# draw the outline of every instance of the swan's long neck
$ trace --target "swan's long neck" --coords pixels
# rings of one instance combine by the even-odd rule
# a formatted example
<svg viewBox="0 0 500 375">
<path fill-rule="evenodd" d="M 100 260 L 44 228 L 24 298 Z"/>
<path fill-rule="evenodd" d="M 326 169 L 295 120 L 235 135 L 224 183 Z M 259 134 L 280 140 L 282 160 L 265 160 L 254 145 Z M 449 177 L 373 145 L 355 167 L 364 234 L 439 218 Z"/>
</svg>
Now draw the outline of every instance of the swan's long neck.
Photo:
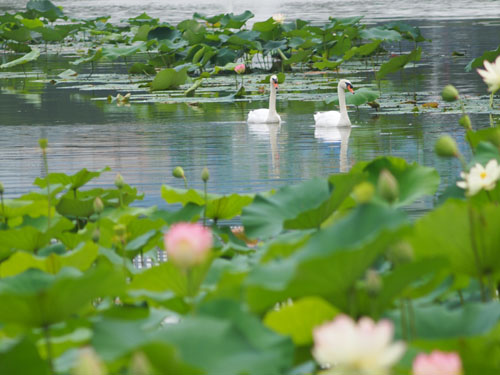
<svg viewBox="0 0 500 375">
<path fill-rule="evenodd" d="M 270 88 L 269 107 L 269 114 L 272 115 L 276 114 L 276 91 L 273 86 L 273 85 L 272 81 L 270 84 Z"/>
<path fill-rule="evenodd" d="M 345 91 L 343 87 L 342 88 L 340 84 L 338 86 L 338 94 L 340 110 L 341 117 L 340 118 L 339 125 L 351 125 L 351 124 L 347 111 L 346 103 L 345 98 Z"/>
</svg>

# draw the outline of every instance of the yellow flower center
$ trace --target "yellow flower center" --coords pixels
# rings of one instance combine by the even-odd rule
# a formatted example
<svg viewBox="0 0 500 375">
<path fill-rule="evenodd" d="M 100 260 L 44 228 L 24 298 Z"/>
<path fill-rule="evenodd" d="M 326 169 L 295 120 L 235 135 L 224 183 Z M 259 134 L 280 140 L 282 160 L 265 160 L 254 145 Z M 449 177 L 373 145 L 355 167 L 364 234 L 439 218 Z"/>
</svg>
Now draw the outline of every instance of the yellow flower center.
<svg viewBox="0 0 500 375">
<path fill-rule="evenodd" d="M 480 173 L 480 177 L 481 179 L 485 179 L 487 177 L 487 173 L 484 171 Z"/>
</svg>

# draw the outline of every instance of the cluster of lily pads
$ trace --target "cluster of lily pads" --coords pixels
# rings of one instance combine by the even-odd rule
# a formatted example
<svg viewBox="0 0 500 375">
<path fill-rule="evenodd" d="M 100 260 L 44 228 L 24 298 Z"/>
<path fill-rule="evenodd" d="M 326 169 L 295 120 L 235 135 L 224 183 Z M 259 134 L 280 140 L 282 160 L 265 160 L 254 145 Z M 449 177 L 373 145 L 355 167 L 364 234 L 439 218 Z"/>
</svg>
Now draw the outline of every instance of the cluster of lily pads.
<svg viewBox="0 0 500 375">
<path fill-rule="evenodd" d="M 84 169 L 73 175 L 52 172 L 46 160 L 47 141 L 39 141 L 44 162 L 44 175 L 36 179 L 34 191 L 14 199 L 6 199 L 0 184 L 0 373 L 47 374 L 279 374 L 346 373 L 367 374 L 428 374 L 425 369 L 453 364 L 454 374 L 500 373 L 498 333 L 500 329 L 498 287 L 500 280 L 500 208 L 500 129 L 473 130 L 470 121 L 463 120 L 473 157 L 466 161 L 451 138 L 443 137 L 435 147 L 439 155 L 463 162 L 463 182 L 452 182 L 436 202 L 435 208 L 414 220 L 404 208 L 422 197 L 434 195 L 441 180 L 435 169 L 393 157 L 379 157 L 372 161 L 357 163 L 349 172 L 257 194 L 211 194 L 209 170 L 205 169 L 200 177 L 206 186 L 202 192 L 188 187 L 192 179 L 178 166 L 171 177 L 184 179 L 185 189 L 175 188 L 173 181 L 160 187 L 168 209 L 137 205 L 144 196 L 117 175 L 113 187 L 92 187 L 92 181 L 110 170 L 90 171 Z M 442 95 L 450 102 L 460 97 L 456 90 L 448 87 Z M 241 228 L 223 224 L 229 220 L 240 219 Z"/>
<path fill-rule="evenodd" d="M 239 14 L 221 14 L 210 17 L 195 13 L 192 19 L 184 20 L 175 26 L 144 14 L 127 20 L 117 26 L 104 17 L 88 20 L 70 18 L 48 0 L 29 0 L 26 11 L 13 14 L 7 13 L 0 17 L 0 39 L 5 49 L 17 52 L 26 52 L 24 56 L 5 62 L 0 67 L 6 69 L 38 59 L 41 51 L 37 45 L 44 45 L 53 52 L 58 52 L 69 46 L 87 50 L 84 55 L 71 61 L 75 65 L 87 63 L 92 65 L 101 60 L 132 60 L 128 67 L 130 74 L 146 74 L 155 77 L 150 84 L 152 90 L 171 89 L 185 83 L 188 75 L 195 76 L 200 80 L 225 71 L 232 71 L 238 63 L 244 63 L 247 71 L 282 71 L 296 69 L 335 70 L 351 59 L 362 59 L 377 67 L 377 79 L 382 79 L 386 74 L 399 70 L 411 61 L 419 61 L 422 49 L 417 44 L 426 40 L 418 28 L 402 22 L 393 22 L 374 27 L 368 27 L 360 22 L 363 17 L 331 18 L 322 26 L 298 19 L 288 22 L 282 17 L 275 16 L 261 22 L 254 22 L 251 27 L 246 24 L 254 15 L 249 11 Z M 410 53 L 388 59 L 387 46 L 404 40 L 414 43 L 415 47 Z M 379 64 L 379 56 L 385 56 L 386 62 Z M 201 83 L 196 81 L 191 94 Z"/>
</svg>

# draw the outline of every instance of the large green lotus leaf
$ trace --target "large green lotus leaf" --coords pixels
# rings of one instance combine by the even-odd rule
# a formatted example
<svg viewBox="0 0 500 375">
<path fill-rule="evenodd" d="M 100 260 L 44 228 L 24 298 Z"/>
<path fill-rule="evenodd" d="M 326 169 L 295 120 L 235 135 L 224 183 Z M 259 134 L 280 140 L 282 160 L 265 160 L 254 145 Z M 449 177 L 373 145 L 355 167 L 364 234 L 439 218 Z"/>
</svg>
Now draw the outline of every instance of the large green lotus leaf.
<svg viewBox="0 0 500 375">
<path fill-rule="evenodd" d="M 103 52 L 102 48 L 98 48 L 100 49 L 94 50 L 89 49 L 87 55 L 75 60 L 76 61 L 69 62 L 73 65 L 78 65 L 83 63 L 87 63 L 91 62 L 92 63 L 99 60 L 103 57 Z"/>
<path fill-rule="evenodd" d="M 381 275 L 381 290 L 374 296 L 370 296 L 366 293 L 358 293 L 358 305 L 357 310 L 360 315 L 371 315 L 375 317 L 379 317 L 394 304 L 395 300 L 407 293 L 411 294 L 417 287 L 423 288 L 423 284 L 430 283 L 430 288 L 434 285 L 436 279 L 439 283 L 442 279 L 439 272 L 448 265 L 444 259 L 425 259 L 397 266 L 394 270 Z M 436 274 L 437 278 L 433 279 Z"/>
<path fill-rule="evenodd" d="M 47 177 L 41 178 L 36 178 L 34 184 L 42 188 L 46 188 L 48 180 L 52 184 L 60 184 L 65 186 L 69 185 L 68 188 L 70 190 L 76 190 L 83 186 L 90 181 L 95 178 L 99 177 L 103 172 L 110 171 L 110 167 L 106 167 L 102 169 L 97 171 L 88 171 L 85 167 L 73 175 L 68 175 L 64 173 L 50 173 Z"/>
<path fill-rule="evenodd" d="M 284 229 L 296 229 L 319 228 L 322 223 L 334 213 L 351 193 L 354 186 L 363 180 L 363 173 L 353 172 L 345 175 L 332 175 L 328 180 L 329 188 L 331 192 L 328 200 L 327 200 L 318 207 L 301 213 L 294 219 L 284 221 Z"/>
<path fill-rule="evenodd" d="M 405 213 L 391 208 L 373 204 L 357 206 L 347 215 L 331 226 L 318 231 L 304 246 L 285 259 L 278 259 L 255 267 L 246 279 L 247 291 L 247 302 L 254 311 L 262 311 L 277 303 L 288 299 L 312 295 L 322 296 L 332 301 L 335 306 L 344 310 L 348 308 L 350 291 L 356 281 L 362 276 L 378 255 L 382 253 L 395 236 L 400 236 L 394 232 L 408 221 Z"/>
<path fill-rule="evenodd" d="M 26 27 L 21 27 L 21 28 L 10 30 L 3 30 L 2 33 L 2 37 L 8 40 L 17 41 L 15 42 L 23 43 L 28 41 L 32 39 L 30 30 Z M 29 53 L 32 50 L 28 50 Z"/>
<path fill-rule="evenodd" d="M 187 70 L 188 69 L 184 68 L 179 71 L 172 68 L 167 68 L 157 73 L 157 74 L 153 80 L 151 86 L 151 91 L 161 90 L 165 90 L 177 88 L 181 85 L 185 83 L 187 79 Z"/>
<path fill-rule="evenodd" d="M 44 16 L 48 18 L 49 20 L 53 21 L 58 18 L 63 16 L 63 13 L 61 9 L 53 4 L 50 0 L 29 0 L 26 6 L 28 11 L 35 11 L 40 13 Z"/>
<path fill-rule="evenodd" d="M 188 203 L 181 208 L 181 209 L 177 211 L 157 210 L 149 216 L 152 219 L 159 218 L 163 220 L 170 225 L 176 222 L 193 222 L 198 220 L 201 215 L 203 211 L 204 207 L 193 203 Z"/>
<path fill-rule="evenodd" d="M 140 42 L 128 47 L 103 47 L 103 56 L 112 61 L 113 61 L 119 58 L 127 57 L 132 56 L 141 51 L 145 50 L 146 46 L 146 42 Z"/>
<path fill-rule="evenodd" d="M 498 147 L 500 144 L 500 128 L 496 127 L 491 127 L 489 128 L 481 129 L 476 131 L 470 130 L 467 131 L 466 138 L 472 148 L 476 149 L 480 142 L 490 142 L 494 145 Z"/>
<path fill-rule="evenodd" d="M 405 65 L 411 61 L 419 61 L 421 57 L 422 50 L 420 46 L 408 54 L 395 57 L 391 58 L 387 63 L 382 64 L 379 70 L 376 75 L 377 80 L 379 80 L 386 76 L 387 74 L 395 72 L 403 68 Z"/>
<path fill-rule="evenodd" d="M 278 27 L 278 24 L 274 21 L 272 17 L 271 17 L 265 21 L 259 22 L 255 22 L 253 25 L 252 30 L 258 31 L 262 33 L 266 33 L 274 30 L 274 29 Z"/>
<path fill-rule="evenodd" d="M 296 346 L 312 344 L 312 333 L 314 328 L 328 320 L 330 320 L 338 314 L 339 310 L 321 298 L 313 296 L 300 299 L 290 304 L 285 303 L 276 310 L 269 311 L 264 317 L 263 322 L 266 326 L 281 334 L 286 335 L 291 337 Z"/>
<path fill-rule="evenodd" d="M 129 286 L 128 290 L 145 290 L 159 292 L 170 291 L 174 292 L 176 296 L 186 296 L 195 294 L 201 285 L 210 266 L 211 262 L 207 262 L 201 265 L 195 267 L 190 270 L 190 275 L 186 272 L 176 266 L 171 262 L 164 262 L 158 266 L 148 269 L 141 273 L 135 276 Z"/>
<path fill-rule="evenodd" d="M 346 103 L 352 105 L 359 106 L 366 103 L 376 100 L 380 96 L 379 92 L 374 91 L 366 88 L 357 89 L 353 95 L 346 95 Z M 332 103 L 339 104 L 338 96 L 334 95 L 331 99 L 326 100 L 326 103 Z"/>
<path fill-rule="evenodd" d="M 500 160 L 499 148 L 491 142 L 480 141 L 478 145 L 475 147 L 475 151 L 472 159 L 470 163 L 471 166 L 477 163 L 481 164 L 484 166 L 492 159 Z"/>
<path fill-rule="evenodd" d="M 62 197 L 56 207 L 57 212 L 62 215 L 67 217 L 74 218 L 81 218 L 90 217 L 94 212 L 94 198 L 84 200 L 78 199 L 74 199 L 70 197 Z"/>
<path fill-rule="evenodd" d="M 64 268 L 56 275 L 47 274 L 37 269 L 30 269 L 18 275 L 0 279 L 0 298 L 5 307 L 9 305 L 9 309 L 0 309 L 0 322 L 7 323 L 13 323 L 28 327 L 41 327 L 64 321 L 85 309 L 90 307 L 90 302 L 98 297 L 115 296 L 121 294 L 124 288 L 124 276 L 120 269 L 111 267 L 103 264 L 89 270 L 84 273 L 73 268 Z"/>
<path fill-rule="evenodd" d="M 408 238 L 413 247 L 416 257 L 420 259 L 427 258 L 442 257 L 447 259 L 453 272 L 478 277 L 478 266 L 474 255 L 473 246 L 477 248 L 479 255 L 479 261 L 483 272 L 499 273 L 500 269 L 500 253 L 497 248 L 500 241 L 500 233 L 498 229 L 500 225 L 500 209 L 496 206 L 486 206 L 479 209 L 470 206 L 465 201 L 450 199 L 437 209 L 427 214 L 416 222 L 413 234 Z M 470 213 L 472 213 L 473 226 L 471 227 Z"/>
<path fill-rule="evenodd" d="M 10 374 L 37 375 L 46 375 L 50 374 L 48 363 L 41 358 L 38 350 L 34 343 L 30 341 L 27 337 L 21 337 L 1 346 L 0 347 L 0 373 L 5 375 Z"/>
<path fill-rule="evenodd" d="M 169 204 L 180 203 L 185 206 L 188 203 L 193 203 L 201 206 L 205 204 L 204 194 L 200 191 L 192 189 L 184 190 L 186 189 L 179 189 L 166 185 L 162 185 L 161 190 L 161 195 L 164 200 Z M 207 194 L 207 199 L 212 199 L 216 197 L 215 195 L 211 194 Z"/>
<path fill-rule="evenodd" d="M 44 25 L 44 24 L 41 20 L 37 18 L 35 19 L 31 19 L 23 18 L 21 21 L 23 25 L 30 29 L 35 29 L 39 27 L 43 27 Z"/>
<path fill-rule="evenodd" d="M 207 194 L 207 204 L 206 217 L 215 220 L 230 219 L 240 214 L 242 209 L 246 206 L 251 203 L 253 199 L 253 195 L 244 195 L 234 194 L 227 196 L 223 196 L 215 194 Z M 205 194 L 201 191 L 191 189 L 187 190 L 174 188 L 164 184 L 161 189 L 161 194 L 168 204 L 179 203 L 184 205 L 191 203 L 201 206 L 205 205 Z"/>
<path fill-rule="evenodd" d="M 189 312 L 191 308 L 188 302 L 186 302 L 184 298 L 176 295 L 171 291 L 159 292 L 140 289 L 127 291 L 127 296 L 122 298 L 124 303 L 129 303 L 142 304 L 147 303 L 151 307 L 159 306 L 178 313 L 181 314 L 185 314 Z"/>
<path fill-rule="evenodd" d="M 450 309 L 443 305 L 421 306 L 413 306 L 414 326 L 414 330 L 418 339 L 444 339 L 468 337 L 484 334 L 490 331 L 498 322 L 500 318 L 500 304 L 496 301 L 492 301 L 487 303 L 468 303 L 461 307 Z M 401 324 L 401 317 L 400 310 L 388 312 L 387 316 L 395 322 L 395 335 L 400 338 L 402 337 Z"/>
<path fill-rule="evenodd" d="M 198 368 L 203 369 L 206 374 L 246 374 L 251 375 L 274 374 L 283 374 L 292 365 L 293 353 L 293 346 L 291 340 L 270 330 L 261 323 L 258 318 L 248 313 L 236 302 L 225 300 L 214 300 L 202 305 L 195 316 L 187 317 L 177 324 L 166 326 L 161 335 L 164 340 L 174 345 L 178 350 L 182 360 Z"/>
<path fill-rule="evenodd" d="M 380 172 L 384 169 L 388 169 L 397 180 L 399 188 L 399 194 L 398 198 L 393 204 L 398 207 L 410 204 L 419 198 L 425 195 L 431 195 L 435 193 L 439 185 L 440 178 L 438 173 L 434 168 L 422 166 L 416 163 L 408 164 L 404 159 L 393 157 L 379 157 L 368 163 L 359 163 L 353 167 L 353 170 L 361 170 L 369 173 L 369 181 L 376 186 Z"/>
<path fill-rule="evenodd" d="M 474 68 L 483 68 L 484 61 L 486 60 L 490 62 L 491 62 L 495 61 L 498 56 L 500 56 L 500 46 L 495 50 L 491 50 L 484 52 L 482 56 L 476 58 L 470 61 L 465 68 L 466 71 L 469 72 Z"/>
<path fill-rule="evenodd" d="M 343 58 L 344 60 L 348 60 L 352 58 L 352 57 L 356 55 L 363 56 L 367 56 L 371 54 L 377 49 L 381 42 L 380 40 L 377 40 L 370 43 L 365 44 L 361 46 L 355 46 L 353 47 L 344 54 Z"/>
<path fill-rule="evenodd" d="M 73 223 L 67 219 L 61 216 L 52 217 L 50 229 L 47 229 L 48 223 L 47 217 L 41 216 L 37 218 L 25 217 L 23 227 L 21 227 L 0 231 L 0 252 L 2 249 L 11 251 L 20 250 L 31 252 L 36 252 L 49 244 L 51 239 L 59 236 L 63 233 L 73 229 L 74 227 Z"/>
<path fill-rule="evenodd" d="M 242 222 L 245 227 L 245 232 L 248 237 L 253 238 L 267 238 L 279 234 L 284 228 L 285 221 L 295 219 L 302 213 L 310 210 L 319 208 L 330 196 L 330 188 L 326 179 L 314 179 L 292 186 L 287 186 L 280 189 L 274 194 L 270 195 L 258 194 L 250 205 L 244 208 L 242 214 Z"/>
<path fill-rule="evenodd" d="M 112 312 L 111 316 L 102 316 L 96 320 L 93 326 L 93 331 L 92 344 L 101 357 L 105 361 L 112 361 L 128 354 L 135 349 L 143 345 L 153 341 L 153 337 L 158 328 L 159 324 L 152 310 L 142 308 L 137 311 L 131 311 L 127 309 Z M 164 319 L 166 314 L 162 314 Z"/>
<path fill-rule="evenodd" d="M 234 194 L 222 197 L 217 199 L 209 200 L 207 204 L 206 213 L 205 212 L 206 217 L 215 220 L 220 220 L 231 219 L 237 215 L 241 214 L 243 208 L 248 205 L 253 201 L 253 195 L 245 195 Z"/>
<path fill-rule="evenodd" d="M 367 29 L 361 30 L 360 37 L 364 39 L 380 40 L 393 41 L 397 41 L 401 40 L 401 35 L 397 31 L 384 29 L 379 27 L 375 27 Z"/>
<path fill-rule="evenodd" d="M 239 29 L 250 19 L 254 17 L 254 14 L 248 10 L 238 15 L 235 15 L 232 13 L 225 14 L 219 21 L 222 27 L 228 29 L 232 28 L 233 29 Z"/>
<path fill-rule="evenodd" d="M 292 231 L 279 235 L 272 239 L 267 241 L 259 248 L 261 256 L 260 261 L 264 263 L 276 258 L 286 258 L 302 247 L 310 238 L 312 232 L 296 231 Z"/>
<path fill-rule="evenodd" d="M 40 231 L 34 227 L 29 226 L 1 231 L 0 232 L 0 249 L 17 250 L 21 250 L 29 252 L 34 252 L 46 246 L 50 241 L 51 235 Z"/>
<path fill-rule="evenodd" d="M 4 206 L 0 206 L 0 212 L 1 216 L 10 220 L 14 218 L 29 215 L 33 217 L 37 217 L 41 215 L 47 215 L 48 211 L 48 202 L 45 200 L 36 200 L 34 201 L 30 200 L 18 199 L 14 200 L 8 199 L 4 199 Z"/>
<path fill-rule="evenodd" d="M 88 242 L 79 248 L 72 251 L 67 252 L 62 255 L 52 253 L 45 257 L 37 256 L 27 252 L 19 251 L 15 253 L 7 260 L 0 264 L 0 277 L 9 277 L 23 272 L 31 268 L 36 268 L 51 274 L 56 274 L 64 267 L 72 267 L 83 271 L 87 269 L 92 265 L 98 254 L 98 247 L 94 243 Z"/>
<path fill-rule="evenodd" d="M 164 342 L 154 341 L 140 347 L 140 352 L 144 353 L 151 364 L 158 372 L 150 375 L 157 374 L 157 375 L 164 374 L 171 374 L 194 375 L 203 374 L 203 371 L 181 362 L 179 359 L 179 354 L 177 349 L 172 345 Z"/>
<path fill-rule="evenodd" d="M 427 41 L 421 34 L 421 30 L 417 27 L 412 26 L 407 23 L 400 21 L 394 21 L 388 23 L 384 25 L 384 27 L 398 32 L 407 39 L 417 42 Z"/>
<path fill-rule="evenodd" d="M 150 26 L 148 25 L 144 25 L 140 28 L 148 27 L 148 31 L 146 34 L 144 28 L 142 32 L 145 33 L 147 40 L 155 39 L 160 40 L 168 40 L 173 41 L 181 37 L 181 33 L 176 29 L 169 26 L 159 26 L 155 28 L 149 30 Z"/>
<path fill-rule="evenodd" d="M 19 58 L 4 64 L 0 65 L 0 69 L 6 69 L 15 66 L 24 64 L 32 61 L 37 60 L 40 55 L 40 50 L 33 47 L 32 51 L 23 56 Z"/>
<path fill-rule="evenodd" d="M 65 37 L 66 36 L 63 30 L 58 30 L 54 28 L 50 27 L 39 27 L 33 30 L 41 34 L 44 41 L 47 42 L 61 42 Z"/>
</svg>

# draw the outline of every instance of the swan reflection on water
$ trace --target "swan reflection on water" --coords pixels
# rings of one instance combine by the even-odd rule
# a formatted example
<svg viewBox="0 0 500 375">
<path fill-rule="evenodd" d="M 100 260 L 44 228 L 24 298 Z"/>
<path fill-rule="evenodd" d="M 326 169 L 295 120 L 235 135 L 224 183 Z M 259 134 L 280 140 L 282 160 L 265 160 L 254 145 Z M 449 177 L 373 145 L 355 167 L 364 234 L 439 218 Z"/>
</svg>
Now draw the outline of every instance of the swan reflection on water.
<svg viewBox="0 0 500 375">
<path fill-rule="evenodd" d="M 258 139 L 267 140 L 270 142 L 271 149 L 272 167 L 273 174 L 275 178 L 279 178 L 280 176 L 279 152 L 277 144 L 277 139 L 278 135 L 281 125 L 280 123 L 248 123 L 248 128 L 250 133 L 254 134 Z"/>
<path fill-rule="evenodd" d="M 348 144 L 351 131 L 351 126 L 344 126 L 340 127 L 326 126 L 316 125 L 314 135 L 315 138 L 324 142 L 329 143 L 340 144 L 340 158 L 339 163 L 340 167 L 339 170 L 342 174 L 349 171 L 348 152 Z"/>
</svg>

